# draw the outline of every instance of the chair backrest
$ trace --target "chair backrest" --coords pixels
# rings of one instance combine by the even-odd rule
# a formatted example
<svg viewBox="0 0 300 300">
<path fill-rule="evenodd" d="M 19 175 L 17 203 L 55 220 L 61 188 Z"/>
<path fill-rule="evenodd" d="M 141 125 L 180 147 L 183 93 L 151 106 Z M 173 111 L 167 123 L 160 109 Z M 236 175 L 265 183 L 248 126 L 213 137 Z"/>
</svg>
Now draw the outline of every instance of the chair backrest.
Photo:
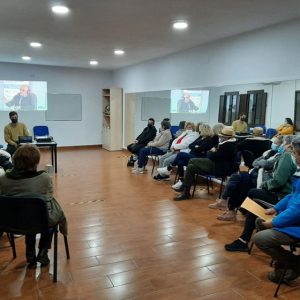
<svg viewBox="0 0 300 300">
<path fill-rule="evenodd" d="M 0 196 L 0 231 L 1 231 L 19 234 L 38 233 L 46 232 L 48 229 L 48 212 L 46 202 L 40 197 L 24 197 L 4 196 Z"/>
<path fill-rule="evenodd" d="M 49 136 L 49 131 L 48 126 L 34 126 L 33 129 L 34 138 L 38 137 L 42 137 Z"/>
<path fill-rule="evenodd" d="M 172 125 L 170 129 L 172 136 L 175 136 L 176 132 L 179 130 L 179 126 L 175 125 Z"/>
<path fill-rule="evenodd" d="M 268 128 L 266 132 L 266 138 L 267 138 L 271 139 L 277 132 L 277 130 L 273 128 Z"/>
</svg>

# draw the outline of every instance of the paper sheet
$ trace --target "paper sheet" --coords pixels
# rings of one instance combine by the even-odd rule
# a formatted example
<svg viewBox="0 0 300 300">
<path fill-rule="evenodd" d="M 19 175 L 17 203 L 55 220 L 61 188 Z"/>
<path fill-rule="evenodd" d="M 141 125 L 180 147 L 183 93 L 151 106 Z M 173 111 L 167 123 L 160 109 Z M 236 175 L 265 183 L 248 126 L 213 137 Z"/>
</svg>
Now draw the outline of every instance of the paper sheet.
<svg viewBox="0 0 300 300">
<path fill-rule="evenodd" d="M 262 219 L 266 221 L 271 220 L 273 219 L 274 215 L 266 215 L 265 212 L 265 208 L 264 208 L 248 197 L 247 197 L 242 204 L 241 207 L 252 213 Z"/>
</svg>

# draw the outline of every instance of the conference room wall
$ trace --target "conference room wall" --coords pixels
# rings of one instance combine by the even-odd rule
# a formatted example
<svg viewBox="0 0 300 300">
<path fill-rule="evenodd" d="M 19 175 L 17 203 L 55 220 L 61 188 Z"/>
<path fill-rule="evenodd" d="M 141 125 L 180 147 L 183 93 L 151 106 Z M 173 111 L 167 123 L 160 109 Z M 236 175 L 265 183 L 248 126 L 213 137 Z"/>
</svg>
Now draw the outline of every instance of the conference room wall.
<svg viewBox="0 0 300 300">
<path fill-rule="evenodd" d="M 26 80 L 47 81 L 48 87 L 48 93 L 75 94 L 82 94 L 82 121 L 45 121 L 45 112 L 30 111 L 19 112 L 19 120 L 27 125 L 32 133 L 32 127 L 36 125 L 48 125 L 51 134 L 60 146 L 98 145 L 102 143 L 102 136 L 101 132 L 102 124 L 102 88 L 107 88 L 111 87 L 112 81 L 112 73 L 109 71 L 91 70 L 87 69 L 41 66 L 25 64 L 0 63 L 0 80 Z M 9 121 L 8 112 L 0 112 L 0 143 L 4 144 L 3 128 Z"/>
<path fill-rule="evenodd" d="M 236 85 L 254 83 L 264 83 L 267 89 L 266 83 L 277 81 L 300 79 L 300 41 L 297 37 L 300 30 L 300 18 L 291 21 L 218 41 L 164 57 L 114 71 L 114 84 L 122 86 L 125 93 L 176 89 L 181 88 L 214 87 L 218 88 L 227 85 Z M 276 97 L 268 104 L 267 119 L 267 126 L 274 126 L 286 116 L 293 117 L 294 109 L 294 98 L 290 92 L 288 98 Z M 215 97 L 210 97 L 209 123 L 214 124 L 218 118 L 219 95 L 216 93 Z"/>
</svg>

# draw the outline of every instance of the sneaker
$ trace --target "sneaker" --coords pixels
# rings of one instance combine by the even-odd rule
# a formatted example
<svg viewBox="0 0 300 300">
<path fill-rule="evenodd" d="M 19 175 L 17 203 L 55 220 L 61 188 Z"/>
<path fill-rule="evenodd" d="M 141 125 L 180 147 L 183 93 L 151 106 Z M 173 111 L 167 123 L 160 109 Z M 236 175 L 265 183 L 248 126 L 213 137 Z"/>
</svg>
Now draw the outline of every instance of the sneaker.
<svg viewBox="0 0 300 300">
<path fill-rule="evenodd" d="M 173 185 L 172 184 L 172 188 L 176 190 L 176 189 L 180 189 L 182 187 L 183 183 L 181 180 L 177 180 L 179 181 Z"/>
<path fill-rule="evenodd" d="M 168 175 L 163 175 L 162 178 L 163 176 L 162 180 L 165 181 L 169 181 L 170 180 L 170 176 Z"/>
<path fill-rule="evenodd" d="M 177 201 L 187 200 L 191 198 L 191 195 L 189 194 L 184 193 L 182 194 L 181 194 L 175 197 L 174 200 Z"/>
<path fill-rule="evenodd" d="M 137 170 L 138 168 L 138 161 L 135 161 L 134 164 L 134 168 L 133 166 L 132 170 Z"/>
<path fill-rule="evenodd" d="M 162 168 L 158 168 L 157 171 L 160 175 L 165 176 L 169 176 L 171 173 L 172 172 L 168 170 L 168 167 L 164 167 Z"/>
<path fill-rule="evenodd" d="M 236 240 L 230 244 L 226 244 L 225 246 L 225 250 L 232 252 L 247 252 L 249 251 L 248 244 L 243 242 L 239 239 Z"/>
<path fill-rule="evenodd" d="M 158 181 L 163 180 L 163 177 L 159 174 L 158 174 L 154 176 L 153 179 Z"/>
<path fill-rule="evenodd" d="M 236 219 L 236 215 L 235 211 L 229 210 L 225 212 L 221 215 L 217 217 L 218 220 L 225 221 L 235 221 Z"/>
<path fill-rule="evenodd" d="M 48 249 L 40 249 L 37 257 L 37 261 L 41 263 L 41 266 L 47 266 L 50 262 L 50 260 L 48 256 Z"/>
<path fill-rule="evenodd" d="M 208 205 L 209 208 L 213 209 L 226 210 L 227 208 L 228 201 L 223 199 L 218 199 L 220 198 L 216 199 L 216 202 Z"/>
<path fill-rule="evenodd" d="M 144 168 L 139 168 L 139 167 L 135 169 L 132 169 L 132 173 L 134 173 L 143 174 L 144 172 Z"/>
</svg>

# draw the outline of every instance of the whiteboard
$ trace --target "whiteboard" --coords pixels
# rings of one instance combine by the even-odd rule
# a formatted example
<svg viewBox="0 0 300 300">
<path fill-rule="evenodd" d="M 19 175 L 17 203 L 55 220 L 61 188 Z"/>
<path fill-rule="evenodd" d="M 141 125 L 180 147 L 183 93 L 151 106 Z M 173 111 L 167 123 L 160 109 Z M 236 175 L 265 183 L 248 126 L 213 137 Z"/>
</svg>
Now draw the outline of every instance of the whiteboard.
<svg viewBox="0 0 300 300">
<path fill-rule="evenodd" d="M 161 120 L 165 118 L 170 118 L 170 98 L 166 98 L 148 97 L 142 97 L 141 118 L 142 121 L 146 121 L 150 118 L 152 117 L 156 120 Z"/>
<path fill-rule="evenodd" d="M 82 96 L 79 94 L 56 94 L 48 93 L 47 100 L 47 110 L 45 113 L 45 117 L 47 121 L 82 121 Z"/>
</svg>

